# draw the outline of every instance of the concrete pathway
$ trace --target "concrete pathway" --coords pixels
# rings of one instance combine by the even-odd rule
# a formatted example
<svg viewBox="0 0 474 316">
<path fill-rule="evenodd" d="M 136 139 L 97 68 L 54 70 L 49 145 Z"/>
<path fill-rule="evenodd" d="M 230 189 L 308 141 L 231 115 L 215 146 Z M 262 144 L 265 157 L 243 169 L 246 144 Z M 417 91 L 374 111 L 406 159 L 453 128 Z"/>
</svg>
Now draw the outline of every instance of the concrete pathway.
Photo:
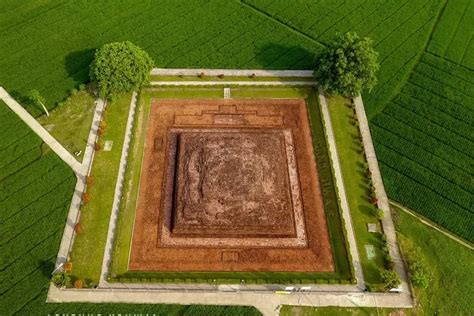
<svg viewBox="0 0 474 316">
<path fill-rule="evenodd" d="M 398 246 L 396 239 L 396 232 L 391 215 L 388 198 L 385 190 L 374 147 L 367 118 L 361 96 L 359 96 L 353 99 L 354 103 L 365 152 L 374 187 L 378 202 L 377 206 L 384 211 L 384 216 L 381 220 L 384 232 L 387 237 L 387 242 L 390 256 L 391 256 L 395 264 L 394 270 L 399 274 L 401 281 L 401 287 L 404 292 L 410 294 L 411 292 L 408 282 L 408 276 Z"/>
<path fill-rule="evenodd" d="M 152 81 L 149 83 L 153 86 L 230 86 L 228 85 L 237 86 L 314 86 L 316 85 L 314 81 Z"/>
<path fill-rule="evenodd" d="M 349 206 L 347 201 L 345 188 L 342 173 L 340 166 L 339 157 L 329 111 L 327 101 L 320 88 L 319 90 L 319 101 L 321 106 L 322 116 L 328 141 L 329 151 L 335 175 L 336 185 L 340 202 L 346 232 L 349 246 L 349 251 L 352 258 L 352 262 L 355 272 L 355 278 L 360 289 L 365 290 L 365 283 L 363 275 L 362 268 L 355 238 Z"/>
<path fill-rule="evenodd" d="M 72 248 L 75 232 L 74 228 L 80 217 L 80 208 L 82 200 L 82 196 L 86 188 L 86 177 L 90 172 L 95 151 L 94 147 L 97 139 L 97 133 L 102 115 L 105 108 L 105 102 L 101 100 L 96 100 L 96 107 L 91 126 L 85 151 L 79 173 L 76 172 L 77 180 L 70 207 L 68 213 L 68 215 L 56 261 L 56 269 L 60 265 L 68 261 L 69 255 Z"/>
<path fill-rule="evenodd" d="M 426 220 L 421 216 L 417 215 L 416 212 L 411 210 L 399 203 L 391 200 L 390 199 L 389 204 L 390 204 L 397 207 L 403 211 L 404 212 L 416 218 L 421 222 L 426 225 L 436 230 L 441 233 L 447 237 L 464 246 L 470 249 L 470 250 L 474 250 L 474 246 L 466 241 L 465 241 L 458 237 L 439 227 L 435 224 L 430 222 L 431 221 Z"/>
<path fill-rule="evenodd" d="M 265 315 L 278 315 L 278 310 L 280 305 L 311 306 L 319 307 L 330 306 L 353 307 L 377 307 L 408 308 L 412 307 L 412 303 L 408 296 L 402 294 L 384 293 L 367 293 L 359 292 L 349 293 L 343 292 L 321 293 L 306 293 L 302 292 L 289 294 L 263 293 L 250 291 L 244 292 L 222 292 L 194 291 L 170 292 L 162 291 L 129 289 L 121 290 L 99 289 L 92 290 L 88 289 L 77 290 L 73 289 L 61 290 L 52 286 L 48 293 L 47 302 L 66 302 L 123 303 L 174 304 L 189 305 L 193 304 L 226 305 L 237 305 L 254 306 Z"/>
<path fill-rule="evenodd" d="M 112 258 L 113 247 L 115 238 L 116 225 L 119 211 L 122 194 L 123 184 L 126 171 L 127 161 L 132 135 L 132 130 L 134 119 L 137 100 L 137 93 L 133 92 L 130 104 L 128 118 L 126 126 L 124 142 L 123 144 L 119 169 L 116 183 L 112 210 L 109 222 L 107 237 L 100 277 L 99 286 L 107 286 L 107 278 L 110 265 Z"/>
<path fill-rule="evenodd" d="M 221 75 L 228 76 L 244 76 L 249 77 L 253 75 L 260 77 L 313 77 L 313 70 L 269 70 L 247 69 L 181 69 L 159 68 L 155 68 L 151 70 L 151 75 L 162 76 L 199 76 L 202 72 L 206 76 L 217 76 Z"/>
<path fill-rule="evenodd" d="M 36 119 L 27 112 L 17 101 L 13 99 L 3 87 L 0 87 L 0 98 L 6 103 L 9 108 L 21 118 L 43 141 L 45 143 L 67 164 L 73 169 L 76 174 L 82 174 L 83 169 L 81 163 L 78 162 L 73 155 L 62 146 L 42 125 L 38 123 Z"/>
</svg>

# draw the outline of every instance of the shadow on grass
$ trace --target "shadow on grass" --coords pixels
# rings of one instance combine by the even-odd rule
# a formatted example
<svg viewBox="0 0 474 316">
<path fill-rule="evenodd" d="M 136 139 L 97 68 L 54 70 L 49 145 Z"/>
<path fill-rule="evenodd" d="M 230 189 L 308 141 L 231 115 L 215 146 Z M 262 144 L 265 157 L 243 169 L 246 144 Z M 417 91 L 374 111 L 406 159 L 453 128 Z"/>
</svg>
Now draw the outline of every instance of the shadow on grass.
<svg viewBox="0 0 474 316">
<path fill-rule="evenodd" d="M 91 48 L 73 52 L 72 52 L 65 56 L 64 62 L 65 70 L 67 71 L 68 75 L 74 82 L 77 85 L 85 83 L 89 81 L 89 67 L 94 57 L 95 49 Z"/>
<path fill-rule="evenodd" d="M 313 69 L 315 62 L 315 52 L 309 50 L 300 46 L 292 46 L 277 44 L 267 44 L 262 47 L 255 48 L 255 57 L 258 64 L 264 69 L 279 69 L 283 70 L 288 69 Z"/>
</svg>

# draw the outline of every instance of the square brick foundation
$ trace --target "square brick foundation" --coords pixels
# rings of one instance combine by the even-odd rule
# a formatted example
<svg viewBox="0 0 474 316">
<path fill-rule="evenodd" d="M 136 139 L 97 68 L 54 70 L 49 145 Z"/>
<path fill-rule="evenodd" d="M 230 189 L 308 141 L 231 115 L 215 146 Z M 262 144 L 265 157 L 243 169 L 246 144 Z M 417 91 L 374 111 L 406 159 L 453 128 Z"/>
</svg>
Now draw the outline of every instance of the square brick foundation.
<svg viewBox="0 0 474 316">
<path fill-rule="evenodd" d="M 300 99 L 264 100 L 176 100 L 152 100 L 147 132 L 129 268 L 133 271 L 266 271 L 327 272 L 334 270 L 318 177 L 314 157 L 305 101 Z"/>
</svg>

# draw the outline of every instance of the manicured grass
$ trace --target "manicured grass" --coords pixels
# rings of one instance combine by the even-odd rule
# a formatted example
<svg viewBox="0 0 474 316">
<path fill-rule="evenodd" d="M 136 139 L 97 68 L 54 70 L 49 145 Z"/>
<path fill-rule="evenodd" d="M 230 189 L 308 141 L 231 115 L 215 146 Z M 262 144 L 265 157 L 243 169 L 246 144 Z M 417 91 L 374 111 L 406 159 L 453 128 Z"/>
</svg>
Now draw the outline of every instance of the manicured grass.
<svg viewBox="0 0 474 316">
<path fill-rule="evenodd" d="M 383 244 L 378 234 L 370 233 L 367 230 L 367 223 L 376 223 L 378 230 L 381 231 L 379 220 L 376 218 L 375 207 L 370 203 L 369 188 L 369 181 L 365 174 L 365 157 L 358 151 L 360 147 L 359 132 L 358 127 L 352 124 L 355 116 L 354 111 L 346 104 L 350 104 L 350 100 L 342 97 L 334 97 L 328 99 L 328 105 L 337 145 L 338 154 L 349 206 L 358 250 L 362 265 L 365 280 L 368 286 L 372 286 L 380 284 L 381 282 L 379 269 L 383 269 L 383 252 L 380 250 Z M 369 261 L 364 246 L 369 244 L 374 246 L 376 251 L 376 256 Z"/>
<path fill-rule="evenodd" d="M 428 272 L 432 274 L 432 280 L 427 289 L 415 289 L 418 305 L 416 309 L 417 314 L 430 315 L 474 315 L 474 308 L 472 301 L 474 294 L 474 251 L 445 236 L 434 229 L 425 225 L 410 215 L 394 208 L 394 219 L 397 231 L 397 238 L 404 256 L 409 257 L 414 253 L 427 263 Z"/>
<path fill-rule="evenodd" d="M 100 137 L 99 144 L 103 148 L 95 153 L 91 174 L 94 183 L 87 190 L 91 197 L 91 201 L 81 207 L 81 213 L 80 224 L 82 228 L 82 232 L 76 236 L 71 256 L 71 261 L 73 265 L 72 273 L 75 277 L 83 279 L 89 279 L 96 283 L 99 279 L 101 268 L 110 215 L 112 207 L 115 187 L 119 166 L 125 133 L 125 129 L 128 116 L 131 93 L 121 95 L 115 100 L 107 105 L 105 117 L 106 126 L 104 134 Z M 105 140 L 113 141 L 113 146 L 111 151 L 103 151 Z"/>
<path fill-rule="evenodd" d="M 63 103 L 51 112 L 49 117 L 45 115 L 41 116 L 38 120 L 70 153 L 74 154 L 79 161 L 81 161 L 85 150 L 93 116 L 95 107 L 95 97 L 85 90 L 73 94 Z M 75 155 L 76 152 L 81 152 L 81 155 Z"/>
<path fill-rule="evenodd" d="M 331 307 L 323 307 L 319 308 L 309 307 L 292 306 L 284 305 L 280 311 L 280 316 L 291 316 L 295 315 L 304 316 L 370 316 L 381 316 L 404 315 L 412 315 L 411 310 L 407 309 L 398 309 L 376 308 L 367 307 L 353 308 Z"/>
<path fill-rule="evenodd" d="M 149 112 L 150 102 L 152 98 L 209 98 L 222 97 L 221 89 L 161 88 L 160 89 L 146 90 L 140 95 L 139 109 L 134 137 L 127 176 L 119 220 L 111 274 L 117 276 L 121 282 L 191 282 L 240 283 L 242 279 L 247 283 L 273 283 L 288 282 L 299 283 L 303 282 L 308 283 L 320 282 L 327 283 L 331 280 L 347 283 L 352 276 L 346 250 L 343 231 L 339 215 L 339 211 L 323 129 L 313 89 L 281 88 L 252 88 L 248 89 L 242 88 L 233 90 L 235 98 L 241 97 L 266 98 L 274 96 L 289 98 L 306 98 L 309 105 L 310 120 L 313 131 L 313 138 L 320 177 L 323 184 L 323 193 L 333 253 L 336 269 L 336 273 L 318 273 L 310 274 L 306 273 L 220 272 L 172 273 L 162 272 L 127 272 L 128 260 L 137 196 L 147 117 Z"/>
<path fill-rule="evenodd" d="M 474 277 L 472 271 L 474 271 L 474 252 L 466 247 L 447 237 L 404 212 L 394 208 L 392 212 L 397 232 L 397 237 L 402 253 L 406 257 L 414 253 L 420 258 L 425 261 L 431 277 L 431 281 L 427 289 L 421 289 L 415 288 L 416 304 L 415 309 L 403 309 L 403 315 L 472 315 L 474 311 L 472 300 L 474 293 Z M 306 316 L 329 315 L 392 315 L 396 310 L 391 309 L 359 308 L 347 308 L 329 307 L 321 308 L 284 306 L 281 311 L 281 315 L 297 315 Z"/>
</svg>

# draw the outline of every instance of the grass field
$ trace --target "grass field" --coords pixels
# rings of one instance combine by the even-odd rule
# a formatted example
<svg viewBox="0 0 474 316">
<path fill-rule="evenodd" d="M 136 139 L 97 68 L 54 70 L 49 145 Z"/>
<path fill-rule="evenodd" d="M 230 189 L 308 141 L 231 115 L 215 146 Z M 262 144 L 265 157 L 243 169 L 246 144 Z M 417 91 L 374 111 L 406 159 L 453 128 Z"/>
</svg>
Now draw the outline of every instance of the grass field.
<svg viewBox="0 0 474 316">
<path fill-rule="evenodd" d="M 340 97 L 328 98 L 328 105 L 335 136 L 344 183 L 347 198 L 350 210 L 357 246 L 366 284 L 373 289 L 380 288 L 381 281 L 380 276 L 380 269 L 382 269 L 384 264 L 382 248 L 383 244 L 379 234 L 370 233 L 367 229 L 367 223 L 375 223 L 379 232 L 382 232 L 379 221 L 376 216 L 375 207 L 370 202 L 369 188 L 368 179 L 365 173 L 364 167 L 365 161 L 363 154 L 358 152 L 358 148 L 360 148 L 359 131 L 357 126 L 351 124 L 354 120 L 354 110 L 347 106 L 351 100 Z M 375 258 L 369 259 L 366 254 L 365 245 L 373 245 L 375 250 Z"/>
<path fill-rule="evenodd" d="M 403 309 L 404 315 L 470 315 L 474 314 L 474 309 L 471 303 L 474 292 L 472 272 L 474 268 L 474 252 L 422 223 L 416 219 L 400 210 L 394 209 L 394 217 L 398 239 L 402 252 L 406 256 L 414 252 L 425 261 L 432 275 L 432 280 L 428 289 L 415 289 L 417 305 L 414 309 Z M 282 310 L 282 315 L 316 316 L 321 315 L 393 315 L 394 309 L 385 309 L 365 308 L 351 309 L 334 307 L 320 308 L 305 308 L 284 306 Z"/>
<path fill-rule="evenodd" d="M 41 116 L 38 120 L 51 134 L 55 138 L 71 153 L 76 156 L 79 161 L 82 161 L 88 138 L 95 107 L 95 98 L 91 94 L 84 90 L 78 92 L 71 96 L 61 105 L 57 107 L 51 112 L 49 117 L 45 115 Z M 77 156 L 76 152 L 81 152 Z"/>
<path fill-rule="evenodd" d="M 368 112 L 377 152 L 389 196 L 420 212 L 469 240 L 473 240 L 472 210 L 465 210 L 463 197 L 472 189 L 472 149 L 471 130 L 465 127 L 473 126 L 472 101 L 472 81 L 474 65 L 474 46 L 471 29 L 474 5 L 470 0 L 440 1 L 367 1 L 296 2 L 280 1 L 267 0 L 231 2 L 143 1 L 134 3 L 103 1 L 95 3 L 33 0 L 19 2 L 8 0 L 0 2 L 0 84 L 16 97 L 24 97 L 29 90 L 36 88 L 43 94 L 50 109 L 67 97 L 71 89 L 87 81 L 88 65 L 92 58 L 94 49 L 107 42 L 119 40 L 131 40 L 146 49 L 161 67 L 257 68 L 302 69 L 311 67 L 314 56 L 335 32 L 353 30 L 374 39 L 382 63 L 378 86 L 363 95 Z M 0 153 L 1 217 L 6 230 L 2 230 L 2 251 L 16 252 L 16 240 L 30 240 L 30 245 L 38 254 L 19 261 L 13 256 L 2 256 L 0 304 L 2 314 L 17 310 L 24 315 L 36 308 L 45 313 L 56 311 L 112 311 L 113 305 L 63 305 L 44 305 L 44 290 L 56 251 L 59 240 L 75 178 L 61 161 L 50 154 L 42 154 L 41 141 L 15 119 L 0 101 L 0 117 L 2 136 Z M 47 212 L 58 234 L 51 237 L 51 230 L 42 230 L 40 223 Z M 30 213 L 23 226 L 19 226 L 14 220 L 14 211 Z M 407 175 L 393 166 L 393 161 L 403 161 L 414 173 Z M 32 199 L 40 205 L 33 210 L 21 205 Z M 459 141 L 463 142 L 460 133 L 471 145 L 459 151 Z M 396 122 L 383 132 L 380 127 L 382 121 Z M 399 110 L 404 113 L 423 110 L 403 117 L 392 115 Z M 169 313 L 181 314 L 185 309 L 169 307 Z M 127 306 L 116 310 L 133 311 L 136 306 Z M 149 306 L 139 309 L 144 312 L 154 310 Z M 410 147 L 416 149 L 417 156 L 413 157 Z M 428 128 L 418 129 L 429 121 Z M 398 147 L 386 149 L 389 144 Z M 41 114 L 30 108 L 35 115 Z"/>
<path fill-rule="evenodd" d="M 313 129 L 315 152 L 318 162 L 318 167 L 323 185 L 323 192 L 330 234 L 336 266 L 336 273 L 317 273 L 313 274 L 297 273 L 222 272 L 216 273 L 159 273 L 127 272 L 128 260 L 135 209 L 138 190 L 137 185 L 139 179 L 146 124 L 151 98 L 222 98 L 222 89 L 169 88 L 161 89 L 147 90 L 141 94 L 137 119 L 143 123 L 136 125 L 132 147 L 133 151 L 129 158 L 129 168 L 127 172 L 124 198 L 119 219 L 116 242 L 111 273 L 118 281 L 129 282 L 133 279 L 146 282 L 204 282 L 231 283 L 240 283 L 243 279 L 247 283 L 278 283 L 282 282 L 309 283 L 319 282 L 323 283 L 334 282 L 348 283 L 351 278 L 351 272 L 347 256 L 344 238 L 344 231 L 341 226 L 341 222 L 326 144 L 318 106 L 313 89 L 286 88 L 244 88 L 232 89 L 231 93 L 234 98 L 270 98 L 274 97 L 287 98 L 306 98 L 309 105 L 310 120 Z"/>
</svg>

